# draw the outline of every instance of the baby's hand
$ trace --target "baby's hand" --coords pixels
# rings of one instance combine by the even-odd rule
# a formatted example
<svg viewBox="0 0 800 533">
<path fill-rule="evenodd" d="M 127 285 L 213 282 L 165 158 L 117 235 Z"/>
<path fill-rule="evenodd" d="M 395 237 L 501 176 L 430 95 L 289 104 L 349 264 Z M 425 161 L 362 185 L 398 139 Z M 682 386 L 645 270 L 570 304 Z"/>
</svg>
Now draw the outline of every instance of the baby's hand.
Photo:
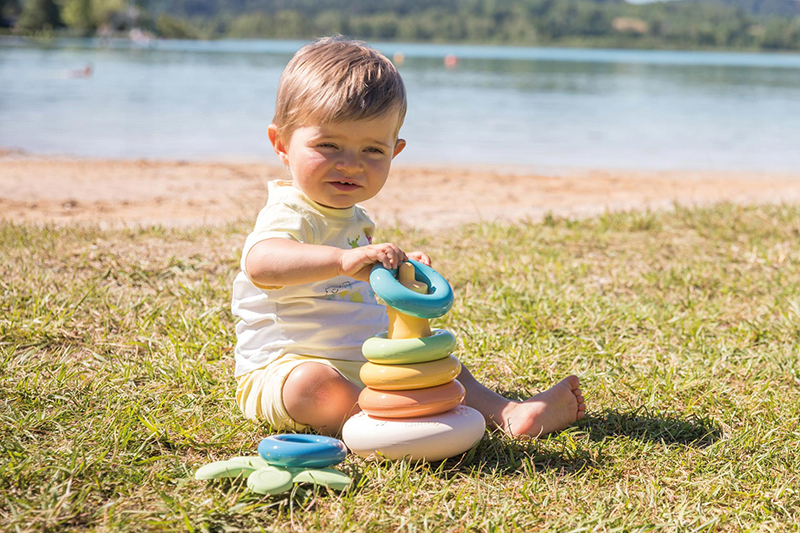
<svg viewBox="0 0 800 533">
<path fill-rule="evenodd" d="M 429 256 L 423 252 L 417 251 L 412 252 L 408 252 L 407 255 L 408 258 L 419 262 L 427 266 L 431 266 L 431 260 Z"/>
<path fill-rule="evenodd" d="M 388 269 L 393 269 L 398 267 L 403 261 L 407 260 L 407 256 L 399 247 L 392 243 L 383 243 L 381 244 L 374 244 L 344 251 L 342 254 L 339 270 L 339 274 L 351 277 L 363 281 L 369 281 L 369 275 L 372 267 L 378 262 Z"/>
</svg>

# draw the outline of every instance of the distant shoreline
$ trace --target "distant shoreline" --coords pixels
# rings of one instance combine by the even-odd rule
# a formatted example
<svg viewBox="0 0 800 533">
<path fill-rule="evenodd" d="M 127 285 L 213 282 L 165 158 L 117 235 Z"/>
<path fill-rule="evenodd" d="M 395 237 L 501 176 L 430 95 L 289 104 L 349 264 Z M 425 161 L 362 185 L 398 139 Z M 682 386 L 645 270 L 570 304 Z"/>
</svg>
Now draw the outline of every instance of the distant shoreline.
<svg viewBox="0 0 800 533">
<path fill-rule="evenodd" d="M 369 40 L 369 44 L 385 52 L 389 49 L 402 50 L 406 58 L 443 57 L 449 53 L 456 53 L 460 59 L 508 59 L 507 50 L 518 50 L 524 52 L 518 59 L 538 59 L 535 50 L 550 54 L 554 52 L 595 51 L 599 53 L 618 52 L 623 55 L 640 52 L 719 54 L 763 57 L 788 58 L 792 62 L 787 67 L 800 66 L 800 49 L 773 49 L 722 47 L 702 47 L 690 48 L 663 46 L 658 47 L 632 46 L 592 46 L 587 43 L 578 42 L 526 44 L 474 42 L 435 42 L 413 41 Z M 286 45 L 284 52 L 289 55 L 311 39 L 288 39 L 224 37 L 207 39 L 198 38 L 194 39 L 155 38 L 148 44 L 143 44 L 123 36 L 105 37 L 92 36 L 86 37 L 55 33 L 46 37 L 6 34 L 0 33 L 0 47 L 8 47 L 52 44 L 56 41 L 73 45 L 83 44 L 87 48 L 100 48 L 146 50 L 180 51 L 182 43 L 195 45 L 199 43 L 282 43 Z M 413 54 L 415 47 L 427 49 L 441 49 L 441 53 L 434 56 Z M 492 55 L 491 50 L 503 50 L 502 54 Z M 275 51 L 273 46 L 268 51 Z M 767 66 L 781 66 L 780 59 L 778 65 Z"/>
</svg>

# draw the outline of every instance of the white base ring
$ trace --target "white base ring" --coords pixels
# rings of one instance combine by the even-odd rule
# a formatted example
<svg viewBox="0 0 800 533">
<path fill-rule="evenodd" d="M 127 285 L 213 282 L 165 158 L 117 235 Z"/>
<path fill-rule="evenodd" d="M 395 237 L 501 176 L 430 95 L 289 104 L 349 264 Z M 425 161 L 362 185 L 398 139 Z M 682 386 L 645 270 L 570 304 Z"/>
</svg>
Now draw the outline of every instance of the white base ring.
<svg viewBox="0 0 800 533">
<path fill-rule="evenodd" d="M 461 405 L 450 411 L 433 416 L 403 419 L 374 418 L 362 412 L 350 418 L 345 424 L 342 431 L 343 440 L 349 449 L 360 456 L 369 458 L 380 457 L 392 460 L 404 458 L 415 460 L 437 461 L 458 455 L 468 450 L 483 436 L 485 429 L 485 420 L 479 412 L 469 407 Z"/>
</svg>

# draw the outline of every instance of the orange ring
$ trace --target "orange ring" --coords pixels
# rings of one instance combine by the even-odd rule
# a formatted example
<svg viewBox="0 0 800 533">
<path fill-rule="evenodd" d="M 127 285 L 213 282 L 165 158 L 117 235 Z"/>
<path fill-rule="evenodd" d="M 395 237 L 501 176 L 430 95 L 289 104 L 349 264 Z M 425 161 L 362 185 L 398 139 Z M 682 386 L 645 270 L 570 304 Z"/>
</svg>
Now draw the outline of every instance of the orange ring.
<svg viewBox="0 0 800 533">
<path fill-rule="evenodd" d="M 455 380 L 443 385 L 422 389 L 399 391 L 378 390 L 367 387 L 362 390 L 359 396 L 359 405 L 363 411 L 371 416 L 387 418 L 408 418 L 434 415 L 448 411 L 459 405 L 465 397 L 465 388 L 456 380 Z"/>
<path fill-rule="evenodd" d="M 461 364 L 455 356 L 451 355 L 435 361 L 415 364 L 385 365 L 368 362 L 363 365 L 360 370 L 360 379 L 367 387 L 383 390 L 404 390 L 428 388 L 438 386 L 450 382 L 457 378 L 461 370 Z"/>
</svg>

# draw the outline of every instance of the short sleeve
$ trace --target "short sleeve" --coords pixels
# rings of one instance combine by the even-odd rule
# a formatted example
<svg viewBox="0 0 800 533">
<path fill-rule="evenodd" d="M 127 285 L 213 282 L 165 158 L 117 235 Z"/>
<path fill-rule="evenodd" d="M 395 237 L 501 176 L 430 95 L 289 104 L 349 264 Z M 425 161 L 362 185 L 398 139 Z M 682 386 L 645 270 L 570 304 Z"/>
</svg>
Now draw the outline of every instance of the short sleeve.
<svg viewBox="0 0 800 533">
<path fill-rule="evenodd" d="M 241 270 L 247 275 L 245 266 L 247 256 L 252 248 L 259 242 L 269 239 L 276 238 L 290 239 L 302 243 L 314 243 L 316 233 L 311 219 L 289 205 L 282 203 L 268 204 L 259 214 L 254 229 L 246 239 L 241 258 Z"/>
</svg>

